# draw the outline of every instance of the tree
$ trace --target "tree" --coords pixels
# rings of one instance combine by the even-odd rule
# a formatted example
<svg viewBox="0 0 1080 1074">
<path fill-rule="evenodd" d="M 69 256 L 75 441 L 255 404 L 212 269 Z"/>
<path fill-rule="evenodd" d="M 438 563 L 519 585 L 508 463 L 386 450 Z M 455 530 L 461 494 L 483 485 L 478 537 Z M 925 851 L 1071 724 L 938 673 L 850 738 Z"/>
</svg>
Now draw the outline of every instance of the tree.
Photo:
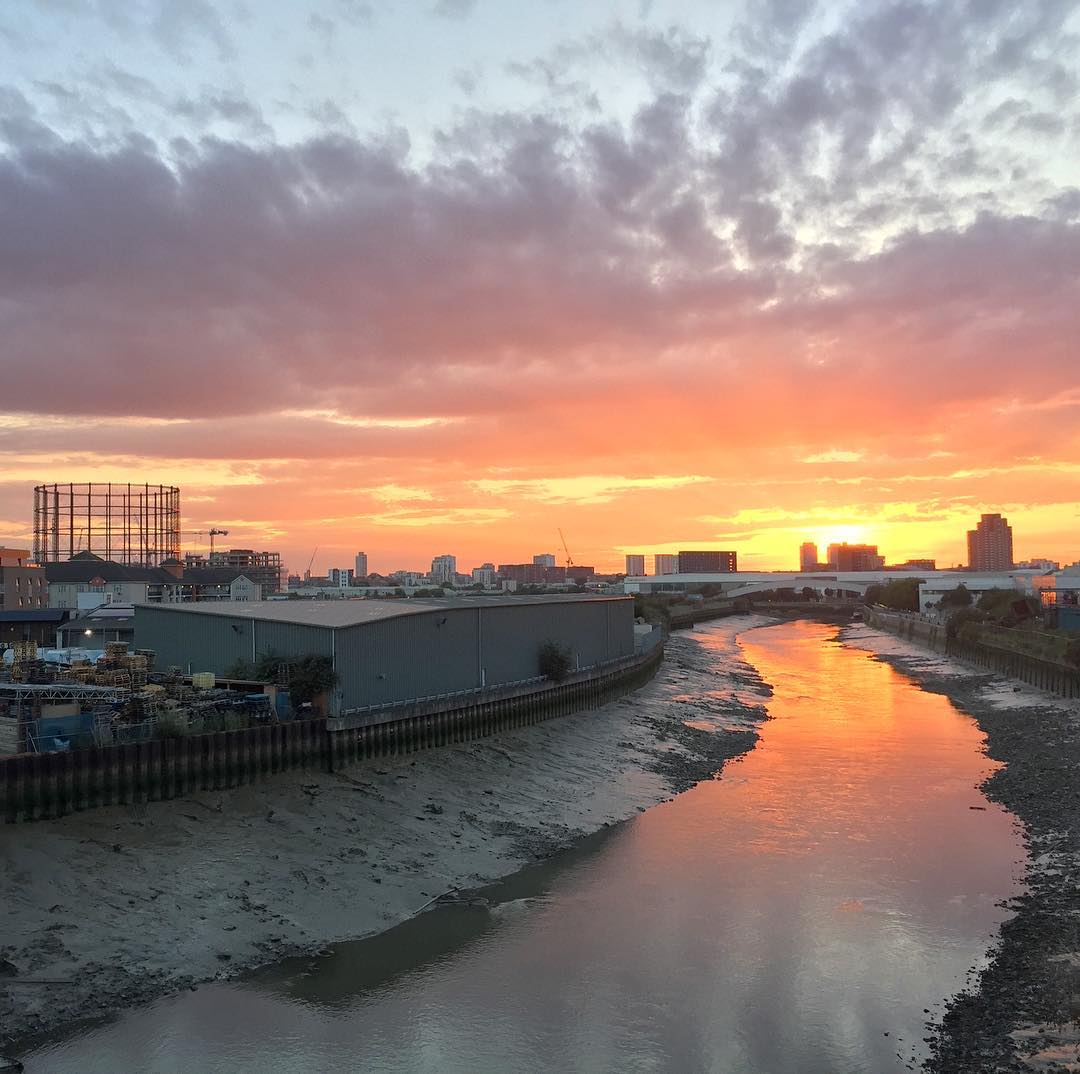
<svg viewBox="0 0 1080 1074">
<path fill-rule="evenodd" d="M 802 596 L 805 601 L 813 601 L 817 599 L 817 594 L 815 589 L 810 586 L 804 586 L 801 591 Z"/>
<path fill-rule="evenodd" d="M 547 640 L 541 644 L 538 656 L 539 672 L 542 676 L 546 677 L 556 682 L 561 682 L 567 677 L 572 667 L 572 654 L 568 647 L 552 640 Z"/>
<path fill-rule="evenodd" d="M 298 707 L 311 701 L 334 686 L 338 680 L 338 676 L 329 657 L 310 654 L 290 663 L 289 696 L 294 707 Z"/>
<path fill-rule="evenodd" d="M 964 584 L 960 583 L 955 589 L 945 593 L 941 598 L 939 602 L 939 607 L 943 609 L 957 609 L 970 607 L 972 603 L 972 596 L 970 592 Z"/>
<path fill-rule="evenodd" d="M 877 595 L 877 603 L 894 610 L 916 612 L 920 609 L 919 596 L 919 586 L 925 580 L 915 578 L 894 579 L 882 587 L 878 587 L 880 591 Z"/>
</svg>

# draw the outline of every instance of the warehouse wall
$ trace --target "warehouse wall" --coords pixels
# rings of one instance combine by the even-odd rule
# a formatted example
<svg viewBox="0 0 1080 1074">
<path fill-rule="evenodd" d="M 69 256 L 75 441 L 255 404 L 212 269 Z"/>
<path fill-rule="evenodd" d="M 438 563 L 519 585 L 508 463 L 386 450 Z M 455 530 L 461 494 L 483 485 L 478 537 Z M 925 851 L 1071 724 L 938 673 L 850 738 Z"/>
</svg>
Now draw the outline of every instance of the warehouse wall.
<svg viewBox="0 0 1080 1074">
<path fill-rule="evenodd" d="M 175 664 L 187 671 L 212 671 L 221 676 L 238 659 L 251 660 L 272 650 L 285 655 L 319 654 L 333 657 L 340 680 L 331 700 L 331 711 L 490 686 L 537 676 L 539 648 L 546 639 L 568 646 L 577 668 L 633 654 L 633 602 L 628 599 L 437 607 L 430 610 L 335 629 L 186 611 L 180 606 L 138 606 L 135 614 L 135 646 L 156 651 L 158 670 Z"/>
<path fill-rule="evenodd" d="M 549 638 L 569 647 L 579 668 L 634 653 L 632 599 L 500 605 L 449 606 L 428 612 L 354 626 L 338 631 L 337 661 L 343 705 L 348 708 L 489 686 L 536 677 L 540 645 Z"/>
<path fill-rule="evenodd" d="M 225 616 L 185 611 L 176 606 L 140 606 L 135 610 L 135 647 L 153 649 L 157 655 L 155 669 L 162 670 L 171 665 L 178 665 L 185 671 L 211 671 L 220 676 L 239 659 L 250 661 L 271 651 L 298 656 L 313 654 L 331 656 L 333 652 L 332 631 L 328 628 L 255 620 L 241 616 Z"/>
</svg>

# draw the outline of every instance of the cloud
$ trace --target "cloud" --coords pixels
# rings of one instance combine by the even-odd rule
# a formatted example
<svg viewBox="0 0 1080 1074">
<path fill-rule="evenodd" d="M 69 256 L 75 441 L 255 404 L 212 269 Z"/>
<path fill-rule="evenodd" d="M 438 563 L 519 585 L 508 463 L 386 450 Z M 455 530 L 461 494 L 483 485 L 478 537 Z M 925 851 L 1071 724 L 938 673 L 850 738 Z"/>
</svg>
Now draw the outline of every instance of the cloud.
<svg viewBox="0 0 1080 1074">
<path fill-rule="evenodd" d="M 431 6 L 431 13 L 439 17 L 449 19 L 463 19 L 469 16 L 476 7 L 476 0 L 436 0 Z"/>
<path fill-rule="evenodd" d="M 1080 269 L 1080 201 L 1062 148 L 1080 129 L 1072 86 L 1076 67 L 1067 4 L 933 6 L 913 1 L 852 6 L 844 23 L 808 3 L 761 3 L 731 44 L 685 27 L 611 23 L 605 36 L 569 41 L 519 68 L 532 79 L 528 106 L 480 108 L 497 77 L 425 145 L 398 127 L 357 135 L 344 114 L 323 113 L 334 132 L 277 139 L 259 101 L 234 88 L 193 89 L 183 99 L 119 65 L 100 65 L 91 82 L 0 89 L 0 365 L 3 369 L 1 513 L 18 518 L 22 483 L 85 472 L 96 452 L 126 466 L 181 476 L 199 510 L 260 519 L 303 543 L 337 489 L 350 489 L 373 527 L 487 526 L 500 536 L 538 531 L 551 504 L 582 509 L 579 554 L 597 559 L 630 524 L 659 544 L 701 535 L 702 499 L 736 498 L 746 511 L 844 510 L 855 488 L 868 504 L 907 503 L 924 486 L 986 501 L 1022 502 L 1025 486 L 1074 488 L 1080 446 L 1073 425 Z M 154 5 L 156 32 L 182 53 L 229 48 L 204 4 L 169 22 Z M 152 138 L 127 115 L 135 100 L 180 113 L 186 137 Z M 601 74 L 613 63 L 631 71 L 636 89 L 615 101 Z M 53 122 L 55 103 L 80 112 L 92 134 Z M 443 16 L 467 16 L 473 5 L 444 5 Z M 372 19 L 368 5 L 351 5 L 356 21 Z M 129 16 L 132 35 L 151 25 Z"/>
</svg>

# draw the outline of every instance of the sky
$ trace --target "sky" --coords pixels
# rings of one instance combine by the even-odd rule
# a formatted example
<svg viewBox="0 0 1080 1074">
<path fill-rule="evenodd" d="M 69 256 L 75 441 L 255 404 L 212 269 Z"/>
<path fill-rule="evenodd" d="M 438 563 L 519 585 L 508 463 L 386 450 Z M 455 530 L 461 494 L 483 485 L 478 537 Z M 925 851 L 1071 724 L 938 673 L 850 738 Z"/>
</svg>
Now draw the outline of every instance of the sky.
<svg viewBox="0 0 1080 1074">
<path fill-rule="evenodd" d="M 186 549 L 203 550 L 210 526 L 229 530 L 228 545 L 282 550 L 291 569 L 346 567 L 364 550 L 374 571 L 426 568 L 435 554 L 456 553 L 460 569 L 562 552 L 559 529 L 575 562 L 619 570 L 625 553 L 734 548 L 744 569 L 793 569 L 802 540 L 876 542 L 890 562 L 932 556 L 944 567 L 965 561 L 965 533 L 984 511 L 1008 515 L 1018 557 L 1080 558 L 1080 0 L 690 1 L 686 0 L 7 0 L 0 9 L 0 545 L 29 543 L 33 485 L 56 481 L 147 481 L 180 485 Z"/>
</svg>

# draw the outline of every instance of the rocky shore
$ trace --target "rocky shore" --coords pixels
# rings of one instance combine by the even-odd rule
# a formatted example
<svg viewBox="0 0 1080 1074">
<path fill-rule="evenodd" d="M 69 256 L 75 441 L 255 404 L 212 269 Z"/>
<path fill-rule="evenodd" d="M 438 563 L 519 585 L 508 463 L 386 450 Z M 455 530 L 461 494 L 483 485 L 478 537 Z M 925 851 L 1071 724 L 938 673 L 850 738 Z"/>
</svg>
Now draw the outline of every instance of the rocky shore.
<svg viewBox="0 0 1080 1074">
<path fill-rule="evenodd" d="M 0 829 L 0 894 L 4 908 L 0 947 L 0 1053 L 23 1054 L 37 1043 L 137 1004 L 296 954 L 315 952 L 336 941 L 379 933 L 411 916 L 447 893 L 489 883 L 715 775 L 726 760 L 753 747 L 769 689 L 741 658 L 734 636 L 769 619 L 742 616 L 670 638 L 665 661 L 652 684 L 603 708 L 475 742 L 364 764 L 340 773 L 312 772 L 280 776 L 260 786 L 197 794 L 183 801 L 114 808 Z"/>
<path fill-rule="evenodd" d="M 843 630 L 842 641 L 872 651 L 931 691 L 943 694 L 975 718 L 987 737 L 987 755 L 1005 764 L 982 787 L 987 797 L 1001 804 L 1022 821 L 1029 855 L 1026 890 L 1008 904 L 1013 916 L 1004 923 L 989 965 L 949 1004 L 941 1021 L 928 1026 L 929 1057 L 923 1069 L 936 1074 L 999 1074 L 1005 1072 L 1080 1071 L 1080 875 L 1080 705 L 957 663 L 864 625 Z"/>
</svg>

